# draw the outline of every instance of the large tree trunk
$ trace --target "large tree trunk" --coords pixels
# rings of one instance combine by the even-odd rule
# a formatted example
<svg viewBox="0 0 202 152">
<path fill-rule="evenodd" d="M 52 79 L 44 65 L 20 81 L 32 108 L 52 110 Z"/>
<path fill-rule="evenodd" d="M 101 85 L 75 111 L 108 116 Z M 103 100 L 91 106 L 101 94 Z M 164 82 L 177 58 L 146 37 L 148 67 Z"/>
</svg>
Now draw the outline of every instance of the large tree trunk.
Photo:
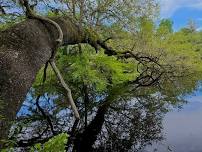
<svg viewBox="0 0 202 152">
<path fill-rule="evenodd" d="M 0 95 L 1 105 L 0 114 L 5 118 L 0 120 L 0 140 L 6 139 L 7 137 L 10 125 L 9 122 L 14 120 L 19 109 L 21 105 L 24 100 L 26 95 L 35 79 L 37 73 L 42 66 L 48 61 L 55 46 L 55 40 L 58 36 L 57 30 L 51 25 L 47 23 L 36 20 L 29 19 L 10 28 L 4 31 L 0 31 Z M 62 28 L 64 35 L 64 45 L 73 44 L 84 42 L 85 37 L 78 27 L 68 18 L 58 18 L 54 19 L 60 26 Z M 0 149 L 3 145 L 1 142 L 0 147 Z"/>
</svg>

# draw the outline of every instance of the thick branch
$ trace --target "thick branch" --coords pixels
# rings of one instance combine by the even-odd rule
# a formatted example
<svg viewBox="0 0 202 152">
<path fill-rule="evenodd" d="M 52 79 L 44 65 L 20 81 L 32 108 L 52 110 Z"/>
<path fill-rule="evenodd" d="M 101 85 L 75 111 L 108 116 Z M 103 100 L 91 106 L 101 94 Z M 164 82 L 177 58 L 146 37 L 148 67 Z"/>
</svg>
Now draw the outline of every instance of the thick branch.
<svg viewBox="0 0 202 152">
<path fill-rule="evenodd" d="M 16 114 L 20 107 L 24 99 L 34 80 L 37 73 L 42 66 L 50 59 L 52 51 L 55 47 L 56 43 L 55 40 L 57 39 L 58 35 L 57 31 L 53 25 L 33 19 L 29 19 L 12 27 L 4 31 L 0 31 L 0 99 L 4 104 L 3 110 L 0 110 L 0 115 L 3 115 L 5 119 L 0 121 L 0 140 L 6 138 L 10 124 L 8 123 L 15 119 Z M 62 30 L 64 34 L 64 38 L 63 45 L 73 44 L 77 44 L 84 41 L 83 37 L 83 33 L 81 33 L 76 24 L 75 24 L 67 17 L 65 18 L 54 18 L 53 20 L 58 23 Z"/>
</svg>

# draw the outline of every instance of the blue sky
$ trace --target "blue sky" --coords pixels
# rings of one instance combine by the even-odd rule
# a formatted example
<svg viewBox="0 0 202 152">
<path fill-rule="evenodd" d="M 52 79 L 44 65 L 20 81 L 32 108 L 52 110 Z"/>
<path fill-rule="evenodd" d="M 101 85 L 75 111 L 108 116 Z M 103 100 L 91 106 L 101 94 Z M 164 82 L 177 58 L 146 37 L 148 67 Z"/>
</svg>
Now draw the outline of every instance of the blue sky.
<svg viewBox="0 0 202 152">
<path fill-rule="evenodd" d="M 160 15 L 161 13 L 161 18 L 169 18 L 173 20 L 174 22 L 174 30 L 177 30 L 181 28 L 186 26 L 188 21 L 189 20 L 191 19 L 195 21 L 198 29 L 202 29 L 202 0 L 159 0 L 161 4 L 161 10 Z"/>
</svg>

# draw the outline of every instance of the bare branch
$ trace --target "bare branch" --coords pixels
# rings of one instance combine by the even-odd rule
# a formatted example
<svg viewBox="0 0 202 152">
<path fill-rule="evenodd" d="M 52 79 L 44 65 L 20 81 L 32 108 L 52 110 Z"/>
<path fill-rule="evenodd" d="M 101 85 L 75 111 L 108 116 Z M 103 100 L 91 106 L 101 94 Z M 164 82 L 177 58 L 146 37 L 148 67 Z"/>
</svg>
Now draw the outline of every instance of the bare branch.
<svg viewBox="0 0 202 152">
<path fill-rule="evenodd" d="M 74 112 L 76 119 L 78 119 L 79 121 L 80 117 L 80 116 L 76 106 L 73 100 L 70 88 L 68 86 L 65 82 L 61 74 L 54 61 L 50 61 L 50 64 L 54 71 L 57 77 L 64 88 L 67 92 L 67 98 Z"/>
<path fill-rule="evenodd" d="M 39 110 L 43 116 L 47 121 L 47 122 L 51 129 L 53 135 L 55 135 L 55 133 L 53 125 L 51 120 L 49 116 L 44 112 L 43 108 L 41 108 L 41 106 L 39 104 L 40 94 L 36 99 L 36 105 Z"/>
</svg>

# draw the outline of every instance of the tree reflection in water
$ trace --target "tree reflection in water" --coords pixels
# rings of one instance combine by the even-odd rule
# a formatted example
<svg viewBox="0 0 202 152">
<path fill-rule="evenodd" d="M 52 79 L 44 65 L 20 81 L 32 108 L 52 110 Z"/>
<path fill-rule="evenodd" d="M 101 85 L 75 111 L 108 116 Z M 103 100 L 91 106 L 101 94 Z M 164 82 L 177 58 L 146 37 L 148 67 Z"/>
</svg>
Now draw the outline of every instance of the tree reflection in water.
<svg viewBox="0 0 202 152">
<path fill-rule="evenodd" d="M 133 100 L 129 102 L 122 101 L 117 104 L 113 104 L 108 111 L 106 115 L 102 130 L 98 137 L 94 146 L 96 150 L 94 151 L 135 151 L 139 150 L 146 145 L 151 143 L 151 141 L 158 141 L 164 139 L 161 132 L 162 128 L 162 120 L 164 113 L 167 110 L 161 105 L 159 103 L 155 98 L 149 97 L 146 98 L 144 97 L 133 99 Z"/>
<path fill-rule="evenodd" d="M 85 150 L 90 151 L 114 151 L 118 152 L 127 151 L 138 151 L 155 141 L 157 142 L 163 140 L 162 127 L 162 120 L 164 115 L 169 109 L 169 105 L 159 93 L 154 95 L 146 96 L 140 96 L 133 99 L 127 102 L 125 100 L 121 100 L 118 102 L 110 105 L 104 106 L 99 108 L 95 117 L 84 131 L 77 136 L 76 145 L 76 150 L 79 151 Z M 102 124 L 102 129 L 98 129 Z M 94 141 L 91 141 L 91 138 L 94 138 Z M 93 149 L 91 146 L 93 143 Z M 97 138 L 93 137 L 96 136 Z"/>
<path fill-rule="evenodd" d="M 91 106 L 91 110 L 88 111 L 87 119 L 87 123 L 85 123 L 85 112 L 80 109 L 83 119 L 77 128 L 73 128 L 73 117 L 68 109 L 64 110 L 58 109 L 52 104 L 51 98 L 46 95 L 42 98 L 43 102 L 42 106 L 46 114 L 44 117 L 35 105 L 35 100 L 33 100 L 33 105 L 28 105 L 30 113 L 23 116 L 22 114 L 18 116 L 18 121 L 11 130 L 11 139 L 17 139 L 17 147 L 28 147 L 33 145 L 38 142 L 43 143 L 53 136 L 62 132 L 67 132 L 70 136 L 67 145 L 68 151 L 95 151 L 99 152 L 104 151 L 114 151 L 118 152 L 127 151 L 138 151 L 145 147 L 146 145 L 163 140 L 162 127 L 162 121 L 165 113 L 169 111 L 170 105 L 168 101 L 168 98 L 160 93 L 154 93 L 150 95 L 146 94 L 138 94 L 137 91 L 135 97 L 130 96 L 130 97 L 121 96 L 114 98 L 108 97 L 98 106 Z M 183 100 L 176 100 L 175 104 L 179 105 L 183 104 Z M 52 120 L 51 124 L 54 131 L 51 128 L 49 123 L 47 123 L 47 117 L 48 117 Z"/>
</svg>

